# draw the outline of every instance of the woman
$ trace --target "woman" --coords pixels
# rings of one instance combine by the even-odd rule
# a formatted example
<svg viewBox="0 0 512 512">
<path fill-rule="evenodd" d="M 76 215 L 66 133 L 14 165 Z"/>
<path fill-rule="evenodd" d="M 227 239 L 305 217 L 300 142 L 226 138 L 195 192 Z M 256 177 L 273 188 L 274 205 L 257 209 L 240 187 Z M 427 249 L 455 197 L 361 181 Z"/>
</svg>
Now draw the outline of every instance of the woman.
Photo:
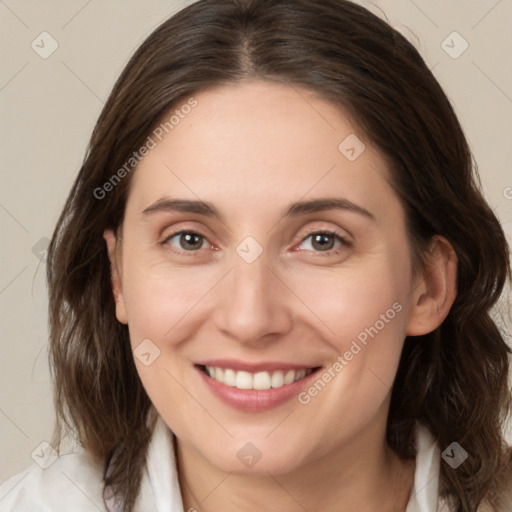
<svg viewBox="0 0 512 512">
<path fill-rule="evenodd" d="M 395 30 L 362 7 L 344 0 L 236 0 L 204 0 L 187 7 L 160 26 L 141 46 L 120 76 L 94 130 L 88 153 L 54 233 L 48 257 L 51 357 L 58 421 L 53 444 L 57 446 L 66 430 L 76 434 L 77 446 L 43 469 L 33 466 L 20 482 L 15 476 L 1 487 L 5 509 L 81 510 L 211 510 L 442 511 L 510 510 L 511 457 L 501 432 L 510 403 L 507 382 L 509 349 L 489 313 L 510 275 L 507 244 L 502 229 L 479 191 L 467 142 L 451 105 L 417 51 Z"/>
</svg>

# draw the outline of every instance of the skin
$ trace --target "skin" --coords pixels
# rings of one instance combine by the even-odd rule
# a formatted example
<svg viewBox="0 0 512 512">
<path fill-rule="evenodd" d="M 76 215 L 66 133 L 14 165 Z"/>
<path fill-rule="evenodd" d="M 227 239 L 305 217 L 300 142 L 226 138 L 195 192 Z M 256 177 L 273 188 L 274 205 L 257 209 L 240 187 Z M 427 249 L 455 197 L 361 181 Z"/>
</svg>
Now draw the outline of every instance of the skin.
<svg viewBox="0 0 512 512">
<path fill-rule="evenodd" d="M 388 182 L 390 175 L 382 156 L 341 110 L 305 90 L 263 81 L 251 81 L 209 89 L 194 96 L 199 104 L 142 161 L 133 177 L 122 227 L 117 235 L 108 229 L 104 235 L 111 260 L 118 321 L 128 324 L 133 349 L 148 338 L 161 352 L 149 367 L 135 359 L 140 378 L 155 407 L 176 436 L 180 483 L 185 507 L 204 512 L 219 510 L 261 510 L 390 511 L 405 510 L 414 478 L 414 462 L 401 461 L 386 445 L 385 432 L 391 390 L 405 335 L 420 335 L 434 330 L 446 317 L 455 297 L 456 257 L 448 242 L 439 236 L 432 240 L 429 272 L 414 274 L 402 205 Z M 252 362 L 277 361 L 329 368 L 363 330 L 371 326 L 396 302 L 403 308 L 306 406 L 294 399 L 265 412 L 238 411 L 220 401 L 203 383 L 193 364 L 204 359 L 229 358 Z M 347 209 L 333 209 L 284 218 L 283 213 L 292 202 L 329 197 L 344 198 L 369 211 L 372 218 Z M 222 214 L 222 220 L 197 213 L 170 211 L 142 212 L 163 197 L 208 201 Z M 349 161 L 337 147 L 350 134 L 355 134 L 367 147 L 355 161 Z M 237 254 L 236 247 L 250 235 L 264 251 L 250 264 Z M 255 445 L 263 456 L 251 469 L 242 464 L 236 454 L 248 441 Z M 169 237 L 184 228 L 205 237 L 199 248 L 187 251 L 180 244 L 181 236 Z M 314 232 L 338 232 L 348 243 L 330 237 L 327 252 L 307 236 Z"/>
</svg>

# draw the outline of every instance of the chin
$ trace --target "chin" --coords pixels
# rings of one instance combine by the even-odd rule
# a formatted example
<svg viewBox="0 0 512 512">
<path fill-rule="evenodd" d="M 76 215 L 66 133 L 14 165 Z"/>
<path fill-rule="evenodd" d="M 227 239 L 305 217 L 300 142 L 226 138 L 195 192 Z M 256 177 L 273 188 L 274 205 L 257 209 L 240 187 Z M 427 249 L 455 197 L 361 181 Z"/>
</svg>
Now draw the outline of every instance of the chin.
<svg viewBox="0 0 512 512">
<path fill-rule="evenodd" d="M 244 475 L 263 476 L 268 477 L 268 473 L 275 475 L 290 473 L 295 470 L 304 462 L 298 455 L 302 450 L 298 449 L 276 450 L 276 447 L 267 442 L 267 446 L 262 446 L 261 442 L 259 449 L 257 443 L 245 442 L 247 443 L 236 443 L 236 446 L 230 447 L 213 454 L 203 454 L 209 461 L 213 465 L 223 472 L 238 475 Z"/>
</svg>

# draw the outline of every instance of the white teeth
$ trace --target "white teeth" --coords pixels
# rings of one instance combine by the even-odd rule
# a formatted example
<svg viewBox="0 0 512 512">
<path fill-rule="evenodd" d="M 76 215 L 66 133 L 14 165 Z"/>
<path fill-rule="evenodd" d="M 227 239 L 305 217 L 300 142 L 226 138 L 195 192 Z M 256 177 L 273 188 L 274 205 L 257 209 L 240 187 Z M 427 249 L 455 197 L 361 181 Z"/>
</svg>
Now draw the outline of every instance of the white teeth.
<svg viewBox="0 0 512 512">
<path fill-rule="evenodd" d="M 306 370 L 304 369 L 302 369 L 297 372 L 297 373 L 294 380 L 296 381 L 300 380 L 305 377 L 306 373 Z"/>
<path fill-rule="evenodd" d="M 272 388 L 276 388 L 280 387 L 284 385 L 284 375 L 282 371 L 275 371 L 272 376 L 271 383 Z"/>
<path fill-rule="evenodd" d="M 296 373 L 295 370 L 290 370 L 285 374 L 284 379 L 284 384 L 291 384 L 293 381 L 294 383 Z"/>
<path fill-rule="evenodd" d="M 251 374 L 247 372 L 243 371 L 240 371 L 236 373 L 236 377 L 235 386 L 239 389 L 253 389 L 253 379 Z M 216 378 L 216 379 L 223 383 L 223 381 Z"/>
<path fill-rule="evenodd" d="M 228 386 L 246 390 L 252 389 L 257 390 L 267 390 L 273 388 L 278 388 L 302 379 L 311 373 L 312 369 L 289 370 L 287 371 L 278 370 L 273 372 L 262 371 L 254 373 L 250 373 L 245 371 L 236 371 L 230 368 L 224 369 L 217 367 L 212 367 L 206 366 L 206 371 L 211 378 Z"/>
<path fill-rule="evenodd" d="M 260 390 L 266 390 L 271 388 L 271 378 L 268 372 L 264 371 L 263 372 L 259 372 L 253 375 L 253 389 Z"/>
<path fill-rule="evenodd" d="M 236 373 L 234 370 L 230 369 L 226 369 L 224 373 L 224 381 L 223 379 L 224 384 L 233 387 L 235 387 L 236 383 Z"/>
</svg>

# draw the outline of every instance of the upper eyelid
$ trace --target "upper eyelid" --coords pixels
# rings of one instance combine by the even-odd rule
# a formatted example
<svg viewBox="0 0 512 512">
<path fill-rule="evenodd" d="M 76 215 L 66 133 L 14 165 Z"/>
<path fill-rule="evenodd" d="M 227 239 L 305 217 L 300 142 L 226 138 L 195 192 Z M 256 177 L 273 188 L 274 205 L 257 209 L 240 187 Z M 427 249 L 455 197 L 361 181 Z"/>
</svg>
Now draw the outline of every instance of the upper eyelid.
<svg viewBox="0 0 512 512">
<path fill-rule="evenodd" d="M 301 241 L 309 237 L 310 236 L 317 234 L 328 234 L 333 236 L 337 236 L 342 239 L 347 239 L 347 241 L 350 237 L 343 229 L 343 233 L 336 229 L 330 228 L 323 229 L 319 228 L 314 228 L 301 237 Z"/>
<path fill-rule="evenodd" d="M 171 226 L 167 226 L 161 230 L 161 235 L 158 237 L 163 241 L 168 239 L 179 234 L 186 233 L 192 233 L 197 234 L 205 238 L 209 239 L 210 235 L 205 234 L 205 232 L 212 232 L 208 229 L 201 227 L 200 229 L 190 225 L 185 227 L 173 228 Z"/>
</svg>

